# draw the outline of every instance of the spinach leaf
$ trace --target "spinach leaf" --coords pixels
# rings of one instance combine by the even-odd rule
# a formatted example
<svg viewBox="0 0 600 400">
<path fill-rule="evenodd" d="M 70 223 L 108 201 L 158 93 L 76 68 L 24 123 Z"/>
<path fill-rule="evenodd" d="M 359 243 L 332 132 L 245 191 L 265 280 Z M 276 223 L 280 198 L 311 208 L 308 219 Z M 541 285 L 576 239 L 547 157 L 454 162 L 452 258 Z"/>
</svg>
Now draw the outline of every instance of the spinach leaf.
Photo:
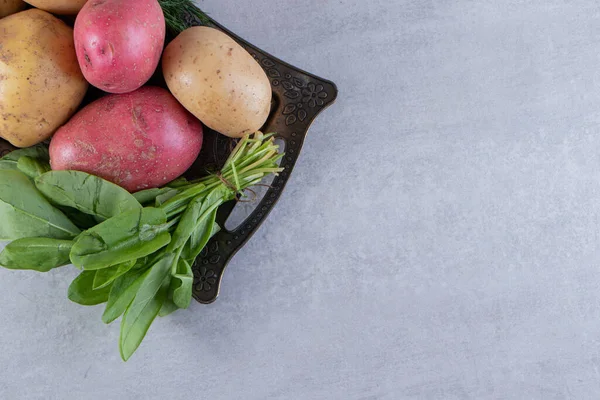
<svg viewBox="0 0 600 400">
<path fill-rule="evenodd" d="M 191 184 L 191 182 L 184 177 L 180 177 L 176 179 L 167 184 L 166 186 L 170 188 L 180 188 Z"/>
<path fill-rule="evenodd" d="M 159 207 L 167 201 L 169 200 L 180 192 L 180 190 L 176 188 L 167 186 L 168 187 L 158 188 L 146 189 L 132 194 L 140 204 L 145 205 L 151 205 Z"/>
<path fill-rule="evenodd" d="M 0 254 L 0 264 L 8 269 L 33 270 L 41 272 L 47 272 L 53 269 L 70 264 L 69 254 L 74 241 L 70 241 L 48 238 L 22 238 L 14 241 L 8 244 Z"/>
<path fill-rule="evenodd" d="M 173 251 L 184 245 L 188 240 L 195 228 L 198 220 L 201 215 L 205 198 L 203 195 L 198 195 L 191 201 L 183 213 L 172 236 L 171 241 L 167 247 L 167 251 Z"/>
<path fill-rule="evenodd" d="M 165 190 L 155 198 L 155 207 L 159 207 L 180 193 L 179 190 L 171 188 L 165 188 Z"/>
<path fill-rule="evenodd" d="M 175 256 L 170 253 L 165 253 L 150 269 L 144 279 L 134 299 L 127 309 L 122 319 L 120 337 L 120 352 L 124 361 L 128 360 L 141 343 L 154 319 L 155 319 L 163 305 L 168 294 L 170 279 L 170 272 L 171 266 L 174 261 Z"/>
<path fill-rule="evenodd" d="M 210 192 L 205 198 L 195 226 L 189 239 L 184 246 L 181 257 L 191 264 L 193 264 L 195 260 L 211 238 L 221 229 L 215 221 L 217 214 L 217 207 L 223 203 L 223 199 L 228 195 L 227 188 L 218 187 Z"/>
<path fill-rule="evenodd" d="M 100 221 L 99 221 L 93 216 L 82 212 L 74 208 L 70 207 L 56 207 L 61 211 L 80 229 L 85 230 L 97 225 Z"/>
<path fill-rule="evenodd" d="M 184 246 L 181 254 L 181 258 L 185 259 L 188 263 L 193 264 L 196 259 L 208 243 L 210 239 L 220 231 L 220 226 L 215 222 L 217 211 L 215 208 L 212 213 L 208 215 L 206 219 L 194 230 L 188 241 Z"/>
<path fill-rule="evenodd" d="M 43 174 L 50 171 L 50 166 L 47 162 L 43 161 L 27 156 L 23 156 L 18 159 L 17 164 L 17 168 L 32 179 L 34 179 Z"/>
<path fill-rule="evenodd" d="M 22 156 L 30 157 L 37 160 L 47 163 L 49 162 L 49 157 L 48 148 L 44 145 L 39 145 L 31 147 L 20 149 L 14 151 L 6 155 L 0 159 L 0 170 L 18 170 L 18 161 Z"/>
<path fill-rule="evenodd" d="M 178 308 L 187 309 L 190 305 L 193 294 L 193 280 L 194 278 L 192 269 L 190 265 L 187 261 L 180 259 L 177 265 L 177 272 L 174 276 L 171 284 L 173 291 L 172 298 L 173 302 Z"/>
<path fill-rule="evenodd" d="M 172 190 L 171 188 L 151 188 L 133 193 L 133 195 L 139 203 L 143 205 L 147 205 L 151 203 L 154 204 L 157 197 L 158 196 Z"/>
<path fill-rule="evenodd" d="M 102 317 L 104 323 L 109 324 L 118 318 L 124 313 L 135 297 L 138 290 L 149 272 L 149 270 L 131 270 L 115 280 L 110 293 L 106 307 Z"/>
<path fill-rule="evenodd" d="M 107 286 L 120 276 L 126 273 L 133 268 L 137 260 L 132 260 L 111 267 L 97 270 L 95 276 L 94 280 L 93 285 L 94 290 Z"/>
<path fill-rule="evenodd" d="M 68 298 L 75 303 L 87 306 L 91 306 L 105 303 L 108 299 L 112 284 L 97 290 L 93 290 L 93 283 L 95 275 L 95 271 L 84 271 L 70 284 L 68 291 Z"/>
<path fill-rule="evenodd" d="M 201 194 L 205 191 L 206 187 L 202 184 L 198 184 L 183 190 L 179 191 L 179 190 L 172 196 L 164 201 L 161 198 L 160 205 L 157 197 L 157 207 L 164 209 L 168 216 L 172 213 L 176 214 L 184 210 L 192 199 Z M 184 209 L 177 212 L 174 212 L 181 208 Z"/>
<path fill-rule="evenodd" d="M 76 266 L 88 270 L 95 270 L 105 268 L 149 255 L 167 245 L 171 239 L 166 222 L 166 216 L 163 210 L 148 207 L 142 209 L 127 211 L 87 230 L 78 237 L 71 251 L 70 256 L 72 263 Z"/>
<path fill-rule="evenodd" d="M 78 235 L 80 231 L 63 213 L 51 205 L 36 189 L 32 182 L 20 171 L 6 169 L 0 171 L 0 241 L 6 241 L 29 237 L 45 237 L 61 239 L 69 239 Z"/>
<path fill-rule="evenodd" d="M 160 310 L 158 316 L 161 317 L 165 317 L 171 314 L 179 309 L 179 307 L 174 303 L 173 299 L 169 296 L 168 296 Z"/>
<path fill-rule="evenodd" d="M 35 179 L 36 186 L 52 203 L 62 206 L 69 206 L 85 213 L 99 217 L 101 222 L 129 210 L 142 209 L 140 205 L 133 195 L 121 187 L 99 177 L 78 171 L 50 171 Z"/>
<path fill-rule="evenodd" d="M 148 268 L 148 264 L 150 257 L 151 256 L 147 256 L 145 257 L 139 258 L 134 266 L 131 270 L 132 271 L 140 270 L 144 270 L 144 271 Z M 154 259 L 154 258 L 155 257 L 151 258 Z"/>
</svg>

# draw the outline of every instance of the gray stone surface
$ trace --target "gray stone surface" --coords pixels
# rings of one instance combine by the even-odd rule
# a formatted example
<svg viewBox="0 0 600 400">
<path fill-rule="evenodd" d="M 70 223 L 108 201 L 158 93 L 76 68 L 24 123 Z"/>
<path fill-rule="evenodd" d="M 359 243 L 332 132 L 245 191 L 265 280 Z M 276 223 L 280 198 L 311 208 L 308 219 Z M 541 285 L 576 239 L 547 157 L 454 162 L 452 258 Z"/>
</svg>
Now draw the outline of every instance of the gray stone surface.
<svg viewBox="0 0 600 400">
<path fill-rule="evenodd" d="M 139 352 L 126 364 L 120 362 L 117 349 L 118 326 L 103 326 L 100 308 L 82 308 L 66 301 L 66 287 L 76 271 L 68 269 L 41 275 L 0 270 L 0 399 L 243 399 L 247 400 L 550 399 L 598 399 L 600 395 L 600 56 L 600 8 L 596 1 L 342 0 L 205 0 L 200 4 L 217 19 L 257 45 L 291 63 L 337 82 L 341 91 L 338 103 L 315 122 L 286 193 L 262 229 L 232 262 L 226 274 L 221 297 L 213 306 L 197 306 L 155 324 Z"/>
</svg>

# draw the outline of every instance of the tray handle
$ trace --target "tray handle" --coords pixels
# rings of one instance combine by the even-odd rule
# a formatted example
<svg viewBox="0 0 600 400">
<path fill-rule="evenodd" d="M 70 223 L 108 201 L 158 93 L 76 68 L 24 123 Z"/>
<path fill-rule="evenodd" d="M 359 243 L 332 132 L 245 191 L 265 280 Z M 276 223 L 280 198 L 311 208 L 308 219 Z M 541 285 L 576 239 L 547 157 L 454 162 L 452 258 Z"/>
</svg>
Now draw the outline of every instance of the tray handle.
<svg viewBox="0 0 600 400">
<path fill-rule="evenodd" d="M 198 302 L 206 304 L 214 302 L 219 295 L 221 281 L 227 264 L 239 249 L 249 240 L 269 214 L 280 197 L 295 165 L 310 126 L 317 116 L 336 100 L 338 90 L 334 83 L 301 70 L 282 61 L 259 49 L 228 30 L 213 20 L 213 26 L 221 30 L 236 40 L 253 56 L 265 71 L 271 83 L 275 102 L 275 108 L 263 129 L 264 133 L 277 132 L 276 136 L 285 142 L 285 156 L 280 163 L 285 169 L 274 180 L 265 195 L 245 221 L 232 231 L 223 230 L 213 237 L 194 264 L 194 297 Z M 235 201 L 221 207 L 217 220 L 221 227 L 225 227 L 225 222 L 235 206 Z"/>
</svg>

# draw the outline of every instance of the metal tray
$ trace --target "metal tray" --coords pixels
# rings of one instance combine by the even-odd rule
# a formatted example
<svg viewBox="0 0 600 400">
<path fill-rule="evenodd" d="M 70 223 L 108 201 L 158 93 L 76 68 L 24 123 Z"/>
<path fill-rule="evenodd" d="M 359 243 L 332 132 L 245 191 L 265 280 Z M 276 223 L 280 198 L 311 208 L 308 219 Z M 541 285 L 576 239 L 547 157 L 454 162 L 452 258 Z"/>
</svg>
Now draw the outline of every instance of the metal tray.
<svg viewBox="0 0 600 400">
<path fill-rule="evenodd" d="M 276 58 L 254 46 L 211 19 L 208 24 L 202 24 L 195 18 L 190 16 L 187 20 L 189 26 L 202 25 L 210 25 L 225 32 L 244 47 L 257 61 L 265 71 L 270 80 L 273 92 L 273 101 L 271 113 L 262 131 L 277 133 L 276 137 L 285 144 L 285 155 L 280 164 L 286 169 L 274 179 L 267 191 L 243 223 L 231 231 L 224 229 L 212 238 L 193 266 L 194 274 L 194 297 L 198 302 L 206 304 L 214 302 L 219 294 L 222 276 L 229 261 L 257 230 L 268 215 L 280 197 L 290 176 L 301 150 L 310 126 L 316 116 L 335 101 L 338 92 L 334 83 L 318 77 L 286 63 Z M 233 146 L 232 140 L 206 128 L 203 149 L 197 161 L 185 174 L 188 178 L 196 178 L 220 166 L 226 159 Z M 216 221 L 223 227 L 236 205 L 234 200 L 220 207 Z M 15 149 L 8 143 L 0 139 L 0 157 Z M 92 89 L 88 95 L 85 104 L 102 94 Z M 157 74 L 150 83 L 165 86 L 161 75 Z"/>
</svg>

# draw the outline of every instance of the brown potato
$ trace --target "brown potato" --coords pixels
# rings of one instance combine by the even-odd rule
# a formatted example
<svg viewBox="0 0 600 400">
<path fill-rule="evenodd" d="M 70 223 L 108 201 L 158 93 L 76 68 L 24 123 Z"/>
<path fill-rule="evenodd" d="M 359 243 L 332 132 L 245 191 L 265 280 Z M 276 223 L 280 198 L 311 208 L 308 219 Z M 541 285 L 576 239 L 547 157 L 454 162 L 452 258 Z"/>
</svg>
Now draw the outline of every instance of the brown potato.
<svg viewBox="0 0 600 400">
<path fill-rule="evenodd" d="M 74 15 L 78 13 L 88 0 L 24 0 L 29 4 L 39 9 L 47 11 L 55 14 L 64 15 Z"/>
<path fill-rule="evenodd" d="M 47 139 L 74 113 L 83 99 L 88 86 L 79 67 L 74 47 L 73 30 L 57 18 L 42 10 L 31 9 L 10 16 L 0 20 L 0 104 L 0 136 L 18 147 L 28 147 Z"/>
<path fill-rule="evenodd" d="M 26 5 L 22 0 L 0 0 L 0 18 L 3 18 L 9 15 L 16 13 L 25 9 Z"/>
<path fill-rule="evenodd" d="M 251 55 L 231 38 L 219 30 L 206 27 L 192 27 L 182 32 L 166 47 L 162 61 L 163 73 L 168 87 L 181 104 L 210 128 L 230 137 L 239 137 L 259 130 L 269 116 L 272 93 L 270 82 L 264 71 Z"/>
</svg>

